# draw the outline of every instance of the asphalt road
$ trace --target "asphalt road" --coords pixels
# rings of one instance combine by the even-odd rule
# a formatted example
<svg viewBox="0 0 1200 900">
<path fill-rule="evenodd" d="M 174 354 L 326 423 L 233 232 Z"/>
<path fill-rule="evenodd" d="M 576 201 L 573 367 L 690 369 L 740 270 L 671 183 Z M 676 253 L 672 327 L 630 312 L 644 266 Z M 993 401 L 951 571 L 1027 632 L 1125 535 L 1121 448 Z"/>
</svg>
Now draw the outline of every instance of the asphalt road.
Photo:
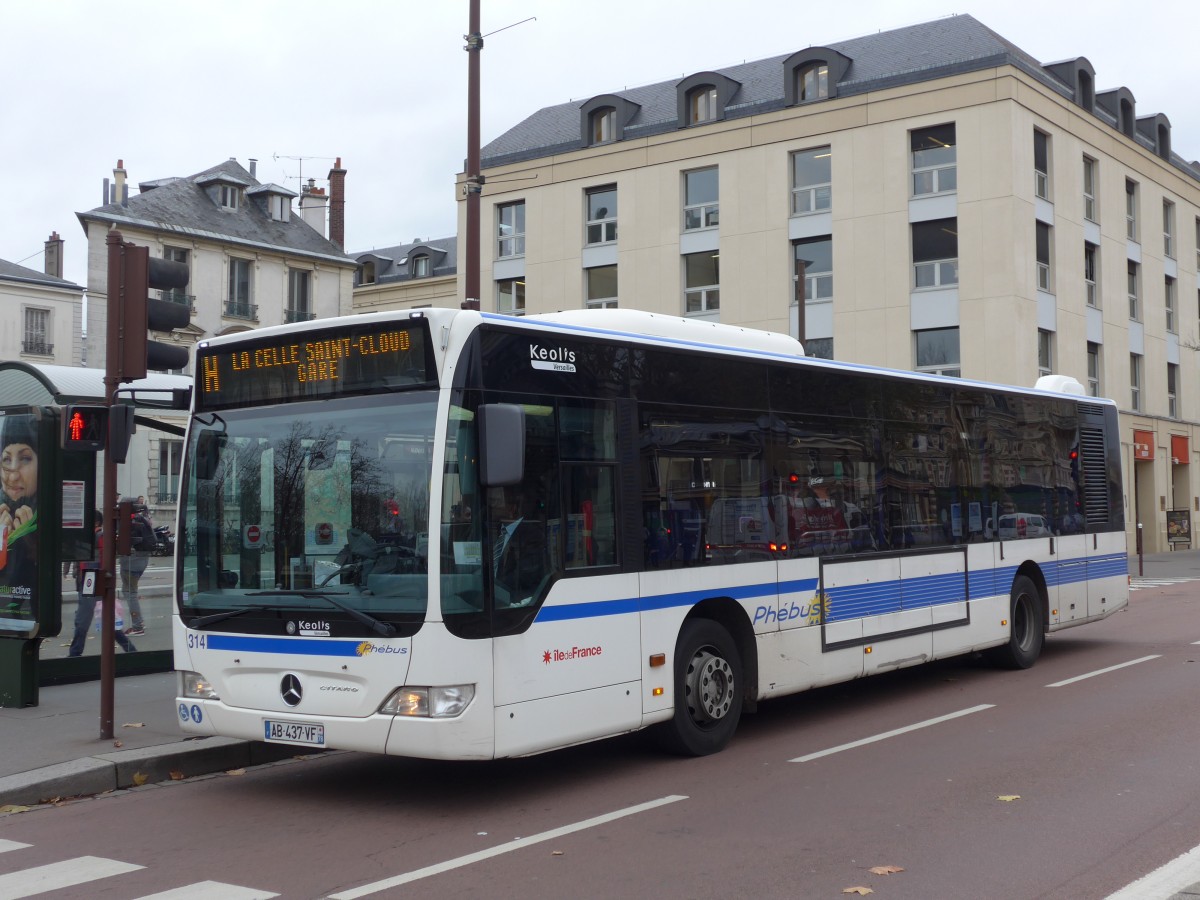
<svg viewBox="0 0 1200 900">
<path fill-rule="evenodd" d="M 143 897 L 211 880 L 213 897 L 517 897 L 835 898 L 858 886 L 888 900 L 944 898 L 1104 898 L 1200 844 L 1200 718 L 1196 709 L 1200 672 L 1200 582 L 1136 590 L 1128 612 L 1050 638 L 1042 660 L 1030 671 L 1000 672 L 973 658 L 947 661 L 762 704 L 724 753 L 701 759 L 664 758 L 637 734 L 529 759 L 482 764 L 451 764 L 341 753 L 117 793 L 0 818 L 0 896 L 15 897 L 30 872 L 62 880 L 74 871 L 111 874 L 58 889 L 55 898 Z"/>
</svg>

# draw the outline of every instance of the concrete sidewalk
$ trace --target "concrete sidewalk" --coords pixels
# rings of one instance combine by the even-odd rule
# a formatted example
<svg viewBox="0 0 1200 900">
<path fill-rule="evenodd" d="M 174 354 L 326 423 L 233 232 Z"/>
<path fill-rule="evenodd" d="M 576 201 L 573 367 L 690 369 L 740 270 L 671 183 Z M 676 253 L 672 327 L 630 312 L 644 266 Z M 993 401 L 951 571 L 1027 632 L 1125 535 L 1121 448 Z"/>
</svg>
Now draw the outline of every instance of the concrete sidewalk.
<svg viewBox="0 0 1200 900">
<path fill-rule="evenodd" d="M 175 674 L 163 673 L 119 678 L 115 683 L 114 739 L 100 740 L 100 686 L 98 682 L 41 687 L 38 706 L 21 709 L 0 709 L 0 815 L 5 805 L 29 805 L 56 798 L 89 794 L 171 779 L 173 774 L 189 777 L 269 762 L 311 752 L 301 747 L 186 735 L 178 727 Z M 1140 571 L 1145 578 L 1200 578 L 1200 550 L 1186 550 L 1129 559 L 1129 574 L 1136 578 Z"/>
</svg>

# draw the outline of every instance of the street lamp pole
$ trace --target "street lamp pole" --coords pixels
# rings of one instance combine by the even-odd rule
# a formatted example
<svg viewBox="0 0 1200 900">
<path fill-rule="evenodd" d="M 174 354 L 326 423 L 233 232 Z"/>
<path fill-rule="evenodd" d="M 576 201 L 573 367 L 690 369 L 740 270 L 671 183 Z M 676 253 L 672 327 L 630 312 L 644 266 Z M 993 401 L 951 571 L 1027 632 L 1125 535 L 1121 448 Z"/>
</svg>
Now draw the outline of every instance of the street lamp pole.
<svg viewBox="0 0 1200 900">
<path fill-rule="evenodd" d="M 467 168 L 465 182 L 466 198 L 465 292 L 462 309 L 480 310 L 480 204 L 483 180 L 480 170 L 480 58 L 484 40 L 480 33 L 480 0 L 470 0 L 469 17 L 469 33 L 464 37 L 468 54 L 468 79 Z"/>
</svg>

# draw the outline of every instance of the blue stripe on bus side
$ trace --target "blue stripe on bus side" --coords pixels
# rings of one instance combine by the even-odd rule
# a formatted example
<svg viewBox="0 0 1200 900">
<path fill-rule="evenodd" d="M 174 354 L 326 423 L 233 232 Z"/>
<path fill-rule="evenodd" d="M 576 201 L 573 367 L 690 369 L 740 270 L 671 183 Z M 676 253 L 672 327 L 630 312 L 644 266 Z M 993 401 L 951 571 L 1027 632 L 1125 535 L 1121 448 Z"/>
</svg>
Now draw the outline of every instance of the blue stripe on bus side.
<svg viewBox="0 0 1200 900">
<path fill-rule="evenodd" d="M 912 579 L 833 587 L 827 590 L 828 604 L 826 621 L 831 622 L 965 601 L 962 573 L 948 573 Z M 627 598 L 557 606 L 544 606 L 537 615 L 535 622 L 563 621 L 689 606 L 718 595 L 741 600 L 780 594 L 809 592 L 817 589 L 818 579 L 810 578 L 777 583 L 715 587 L 701 591 L 676 592 L 637 598 Z M 1128 573 L 1125 554 L 1109 554 L 1104 556 L 1042 563 L 1042 570 L 1050 587 Z M 968 572 L 969 596 L 973 598 L 1009 594 L 1018 569 L 1016 565 Z"/>
<path fill-rule="evenodd" d="M 301 637 L 295 638 L 269 637 L 247 635 L 209 634 L 206 641 L 206 649 L 235 651 L 320 656 L 357 656 L 362 641 L 326 640 Z"/>
</svg>

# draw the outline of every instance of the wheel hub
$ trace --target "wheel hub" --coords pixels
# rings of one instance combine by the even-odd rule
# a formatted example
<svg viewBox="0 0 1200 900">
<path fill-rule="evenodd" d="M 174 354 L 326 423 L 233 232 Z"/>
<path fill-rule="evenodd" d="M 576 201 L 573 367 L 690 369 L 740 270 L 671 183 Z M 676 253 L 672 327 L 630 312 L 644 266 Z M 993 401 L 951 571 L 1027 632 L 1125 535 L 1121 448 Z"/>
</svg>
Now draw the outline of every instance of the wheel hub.
<svg viewBox="0 0 1200 900">
<path fill-rule="evenodd" d="M 710 722 L 719 720 L 727 715 L 732 705 L 735 687 L 732 669 L 726 660 L 706 650 L 701 650 L 693 658 L 686 683 L 688 707 L 694 719 L 699 722 Z"/>
</svg>

